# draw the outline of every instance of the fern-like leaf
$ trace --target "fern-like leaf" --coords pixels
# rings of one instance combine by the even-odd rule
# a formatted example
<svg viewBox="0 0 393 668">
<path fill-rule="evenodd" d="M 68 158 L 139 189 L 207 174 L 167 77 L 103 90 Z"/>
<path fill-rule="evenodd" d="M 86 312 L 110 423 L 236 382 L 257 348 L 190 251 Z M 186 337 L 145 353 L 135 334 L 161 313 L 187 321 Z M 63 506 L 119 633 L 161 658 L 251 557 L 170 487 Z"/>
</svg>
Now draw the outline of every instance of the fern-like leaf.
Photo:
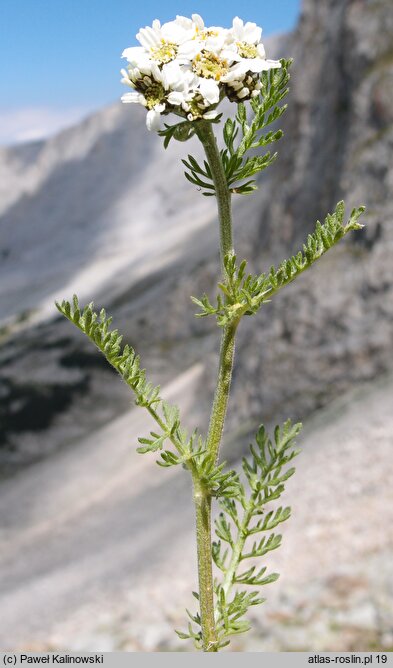
<svg viewBox="0 0 393 668">
<path fill-rule="evenodd" d="M 71 303 L 65 300 L 60 304 L 56 302 L 57 309 L 62 314 L 82 331 L 96 346 L 120 375 L 124 381 L 134 393 L 136 404 L 146 408 L 159 427 L 159 432 L 152 431 L 149 436 L 139 438 L 140 446 L 136 449 L 140 453 L 162 451 L 164 443 L 168 440 L 174 445 L 176 452 L 166 450 L 161 453 L 161 457 L 158 463 L 162 466 L 169 466 L 183 464 L 193 471 L 195 467 L 195 459 L 204 452 L 204 447 L 202 442 L 195 433 L 189 438 L 186 430 L 181 428 L 178 408 L 167 403 L 160 397 L 160 387 L 154 385 L 147 380 L 145 371 L 141 366 L 139 357 L 129 345 L 122 346 L 122 338 L 117 329 L 111 329 L 112 318 L 108 316 L 103 308 L 99 314 L 94 310 L 93 302 L 81 309 L 76 295 Z"/>
<path fill-rule="evenodd" d="M 277 427 L 271 439 L 263 426 L 259 428 L 256 438 L 256 445 L 250 445 L 250 458 L 243 458 L 243 468 L 249 488 L 248 494 L 242 486 L 241 496 L 237 499 L 221 499 L 220 503 L 222 511 L 216 522 L 216 534 L 220 541 L 213 543 L 213 557 L 216 564 L 223 573 L 223 581 L 216 581 L 216 618 L 219 646 L 225 646 L 230 636 L 247 631 L 249 627 L 247 620 L 243 619 L 250 607 L 263 602 L 257 591 L 250 592 L 237 588 L 246 586 L 259 587 L 272 583 L 280 576 L 276 573 L 267 573 L 267 566 L 258 567 L 251 563 L 245 570 L 239 571 L 241 564 L 261 557 L 278 548 L 281 543 L 281 535 L 273 533 L 263 536 L 249 545 L 249 537 L 270 531 L 290 517 L 290 508 L 279 507 L 266 512 L 266 506 L 270 503 L 272 495 L 276 498 L 281 495 L 284 487 L 281 481 L 290 477 L 294 472 L 293 467 L 283 473 L 283 467 L 300 452 L 295 447 L 295 440 L 301 429 L 301 424 L 292 425 L 289 420 L 281 428 Z"/>
<path fill-rule="evenodd" d="M 239 320 L 244 315 L 253 315 L 282 288 L 295 280 L 315 263 L 331 248 L 350 232 L 362 229 L 363 225 L 358 221 L 366 208 L 362 206 L 353 210 L 348 221 L 344 224 L 344 201 L 337 204 L 335 211 L 327 216 L 323 225 L 318 221 L 314 232 L 309 235 L 301 250 L 289 259 L 282 262 L 276 267 L 272 266 L 268 272 L 258 275 L 246 274 L 246 264 L 244 260 L 237 266 L 236 256 L 232 254 L 226 256 L 224 263 L 226 281 L 217 285 L 223 295 L 219 295 L 214 306 L 206 295 L 199 299 L 192 297 L 193 302 L 201 309 L 197 317 L 204 317 L 210 315 L 215 315 L 217 319 L 217 324 L 222 327 Z"/>
</svg>

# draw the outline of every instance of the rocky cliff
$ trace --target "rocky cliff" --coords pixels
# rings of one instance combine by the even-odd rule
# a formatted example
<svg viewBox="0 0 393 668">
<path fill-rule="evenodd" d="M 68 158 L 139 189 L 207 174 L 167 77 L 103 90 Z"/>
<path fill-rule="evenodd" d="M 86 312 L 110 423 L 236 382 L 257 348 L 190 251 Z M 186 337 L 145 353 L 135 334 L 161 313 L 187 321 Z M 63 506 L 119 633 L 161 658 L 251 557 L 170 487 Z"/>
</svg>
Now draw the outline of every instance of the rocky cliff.
<svg viewBox="0 0 393 668">
<path fill-rule="evenodd" d="M 75 290 L 83 297 L 106 305 L 155 376 L 164 381 L 205 356 L 204 388 L 213 391 L 218 335 L 214 322 L 194 320 L 189 294 L 214 293 L 217 277 L 216 226 L 214 206 L 183 181 L 179 157 L 190 147 L 179 144 L 163 152 L 159 138 L 144 132 L 142 113 L 115 105 L 47 142 L 2 151 L 3 190 L 1 292 L 3 322 L 1 357 L 2 389 L 2 460 L 10 464 L 29 460 L 76 438 L 124 409 L 128 400 L 124 389 L 81 337 L 53 314 L 52 301 Z M 313 225 L 343 197 L 348 205 L 367 204 L 367 230 L 344 242 L 254 319 L 241 325 L 234 381 L 230 430 L 240 436 L 262 418 L 268 421 L 287 415 L 303 417 L 358 382 L 378 376 L 390 366 L 393 343 L 392 271 L 391 267 L 393 171 L 390 158 L 392 141 L 393 62 L 392 58 L 393 14 L 390 3 L 371 0 L 317 2 L 306 0 L 295 36 L 280 39 L 272 46 L 271 55 L 292 54 L 295 60 L 290 97 L 278 161 L 262 179 L 258 195 L 235 203 L 235 237 L 239 255 L 247 257 L 259 271 L 296 250 Z M 205 416 L 211 393 L 200 393 L 200 414 Z M 113 402 L 106 402 L 107 383 Z"/>
<path fill-rule="evenodd" d="M 214 206 L 183 180 L 180 156 L 198 148 L 177 143 L 164 152 L 159 139 L 145 131 L 143 113 L 115 104 L 49 141 L 0 151 L 0 340 L 0 466 L 9 479 L 0 484 L 0 608 L 4 613 L 0 633 L 1 649 L 88 651 L 180 649 L 171 629 L 181 626 L 195 583 L 193 523 L 188 477 L 176 468 L 163 472 L 132 446 L 150 427 L 142 411 L 130 408 L 130 394 L 89 343 L 53 310 L 53 300 L 76 293 L 108 308 L 127 340 L 139 350 L 153 380 L 163 383 L 165 397 L 179 403 L 190 424 L 204 428 L 214 383 L 219 334 L 214 321 L 195 319 L 188 295 L 214 294 L 218 271 L 217 224 Z M 280 157 L 261 181 L 257 195 L 235 202 L 235 236 L 238 253 L 260 271 L 296 250 L 315 223 L 343 197 L 348 205 L 367 204 L 366 229 L 341 243 L 254 318 L 245 319 L 240 330 L 225 454 L 234 456 L 257 422 L 289 416 L 307 418 L 298 470 L 289 487 L 287 499 L 295 513 L 285 530 L 283 548 L 271 556 L 270 567 L 283 573 L 255 621 L 253 635 L 234 644 L 234 650 L 384 651 L 393 648 L 392 620 L 392 406 L 393 292 L 393 191 L 393 12 L 390 0 L 305 0 L 297 32 L 270 45 L 269 56 L 294 55 L 295 62 Z"/>
<path fill-rule="evenodd" d="M 284 121 L 285 137 L 269 188 L 270 199 L 261 207 L 258 231 L 250 248 L 256 262 L 266 257 L 266 251 L 277 258 L 297 249 L 317 218 L 321 218 L 343 197 L 349 208 L 362 203 L 367 205 L 366 230 L 348 239 L 265 310 L 257 327 L 244 327 L 241 346 L 255 352 L 248 366 L 239 366 L 236 390 L 240 401 L 244 386 L 250 387 L 256 414 L 262 402 L 262 414 L 271 416 L 283 411 L 303 415 L 360 381 L 375 377 L 391 366 L 393 345 L 393 273 L 391 260 L 393 248 L 393 164 L 391 159 L 393 136 L 392 110 L 393 94 L 393 9 L 391 3 L 376 0 L 330 1 L 322 3 L 306 0 L 294 40 L 293 55 L 295 59 L 290 106 Z"/>
</svg>

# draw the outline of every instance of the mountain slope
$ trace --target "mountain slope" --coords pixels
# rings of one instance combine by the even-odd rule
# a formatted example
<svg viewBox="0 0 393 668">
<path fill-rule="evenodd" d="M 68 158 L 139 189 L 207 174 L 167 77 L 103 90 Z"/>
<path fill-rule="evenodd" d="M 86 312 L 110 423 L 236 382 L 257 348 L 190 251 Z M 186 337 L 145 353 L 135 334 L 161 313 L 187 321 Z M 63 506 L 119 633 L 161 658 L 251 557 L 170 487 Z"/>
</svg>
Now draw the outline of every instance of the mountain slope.
<svg viewBox="0 0 393 668">
<path fill-rule="evenodd" d="M 188 500 L 187 476 L 166 474 L 134 452 L 135 439 L 149 428 L 140 412 L 131 411 L 128 391 L 85 338 L 54 312 L 53 299 L 77 293 L 114 313 L 116 325 L 139 351 L 152 379 L 184 406 L 185 422 L 204 431 L 215 379 L 219 333 L 214 321 L 195 319 L 189 295 L 214 294 L 218 274 L 217 229 L 214 204 L 184 182 L 179 158 L 192 148 L 178 143 L 164 153 L 159 139 L 145 131 L 143 112 L 114 105 L 50 141 L 0 152 L 3 195 L 1 229 L 0 463 L 9 480 L 1 480 L 2 603 L 8 614 L 1 631 L 7 647 L 30 647 L 34 637 L 39 647 L 78 649 L 172 647 L 169 634 L 188 600 L 192 546 Z M 284 574 L 252 641 L 254 649 L 363 649 L 391 647 L 391 490 L 389 485 L 392 379 L 381 380 L 392 365 L 393 336 L 392 205 L 393 14 L 390 0 L 306 0 L 295 37 L 281 39 L 272 55 L 295 55 L 291 95 L 279 160 L 264 177 L 258 195 L 235 202 L 235 239 L 239 256 L 250 258 L 253 269 L 261 271 L 295 250 L 312 227 L 343 195 L 349 204 L 367 204 L 367 229 L 342 243 L 253 319 L 245 319 L 240 330 L 225 449 L 227 458 L 236 458 L 258 422 L 302 417 L 310 425 L 299 473 L 291 487 L 296 514 L 277 564 Z M 183 561 L 176 560 L 176 601 L 172 558 L 181 552 Z M 333 401 L 329 409 L 313 418 L 311 414 Z"/>
<path fill-rule="evenodd" d="M 0 220 L 2 251 L 0 293 L 7 343 L 1 350 L 4 401 L 2 411 L 5 428 L 3 455 L 8 462 L 27 460 L 63 444 L 66 430 L 69 443 L 91 424 L 117 412 L 128 400 L 102 365 L 98 371 L 92 349 L 65 323 L 53 319 L 53 300 L 77 292 L 84 302 L 93 299 L 113 312 L 119 326 L 160 379 L 167 379 L 207 355 L 201 400 L 206 415 L 214 385 L 218 335 L 214 322 L 195 321 L 189 295 L 214 294 L 217 277 L 217 233 L 214 203 L 183 181 L 180 157 L 197 147 L 176 142 L 164 153 L 160 140 L 144 130 L 144 111 L 115 105 L 46 143 L 25 150 L 24 182 L 28 191 L 6 210 Z M 391 365 L 393 342 L 392 309 L 392 181 L 389 148 L 392 144 L 390 39 L 393 34 L 390 4 L 386 2 L 327 2 L 322 7 L 308 0 L 294 39 L 280 38 L 269 49 L 271 56 L 293 53 L 295 60 L 289 109 L 284 120 L 285 138 L 281 142 L 279 159 L 264 177 L 257 196 L 235 200 L 235 241 L 239 256 L 248 258 L 259 272 L 297 249 L 314 223 L 344 196 L 349 205 L 367 203 L 367 229 L 347 240 L 258 315 L 258 323 L 246 320 L 240 330 L 232 415 L 231 430 L 246 434 L 263 415 L 266 421 L 288 416 L 302 417 L 360 381 L 375 377 Z M 106 382 L 115 398 L 102 413 Z M 13 155 L 10 166 L 23 159 L 20 146 Z"/>
<path fill-rule="evenodd" d="M 185 240 L 185 219 L 188 234 L 206 224 L 214 213 L 213 201 L 199 198 L 193 190 L 185 197 L 184 190 L 173 189 L 173 184 L 180 174 L 176 151 L 163 152 L 160 139 L 145 131 L 143 110 L 137 108 L 133 114 L 119 103 L 37 147 L 34 165 L 24 164 L 23 181 L 26 185 L 18 200 L 7 208 L 0 221 L 3 261 L 1 265 L 1 312 L 3 320 L 23 311 L 39 310 L 46 305 L 46 316 L 53 314 L 53 299 L 77 286 L 83 297 L 90 297 L 118 272 L 128 269 L 130 279 L 149 272 L 153 263 L 162 264 L 161 257 Z M 149 238 L 149 257 L 146 263 L 146 242 Z M 163 221 L 166 231 L 161 235 Z"/>
<path fill-rule="evenodd" d="M 184 607 L 193 606 L 191 592 L 195 587 L 195 562 L 190 480 L 186 471 L 155 467 L 153 455 L 138 455 L 129 443 L 150 428 L 144 413 L 135 407 L 79 443 L 77 458 L 72 450 L 60 452 L 39 465 L 26 470 L 1 486 L 0 587 L 0 606 L 3 612 L 0 633 L 1 650 L 70 651 L 149 651 L 184 648 L 188 645 L 176 638 L 172 628 L 183 628 L 185 617 Z M 316 415 L 303 439 L 295 477 L 289 482 L 284 502 L 293 506 L 293 516 L 284 529 L 283 546 L 267 558 L 268 568 L 283 574 L 279 581 L 262 592 L 268 599 L 265 605 L 254 611 L 253 634 L 234 641 L 233 648 L 254 651 L 312 650 L 316 651 L 381 650 L 391 647 L 391 629 L 393 572 L 391 562 L 393 509 L 390 448 L 393 436 L 391 401 L 393 378 L 381 384 L 367 386 Z M 186 413 L 190 409 L 201 368 L 197 366 L 164 390 L 171 401 L 178 401 Z"/>
</svg>

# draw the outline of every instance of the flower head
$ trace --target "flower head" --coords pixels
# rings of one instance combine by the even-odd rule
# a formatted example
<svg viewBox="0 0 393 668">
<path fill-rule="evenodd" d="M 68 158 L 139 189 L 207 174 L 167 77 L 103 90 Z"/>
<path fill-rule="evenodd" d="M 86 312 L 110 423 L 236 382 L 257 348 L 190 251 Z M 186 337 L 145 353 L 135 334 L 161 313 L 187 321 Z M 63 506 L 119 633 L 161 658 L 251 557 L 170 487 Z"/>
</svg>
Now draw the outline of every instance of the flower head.
<svg viewBox="0 0 393 668">
<path fill-rule="evenodd" d="M 248 75 L 259 74 L 263 71 L 281 67 L 280 61 L 267 60 L 265 50 L 261 40 L 262 29 L 254 23 L 250 22 L 245 23 L 238 17 L 234 17 L 232 27 L 228 32 L 228 45 L 224 52 L 225 56 L 232 64 L 224 80 L 225 81 L 232 84 L 232 88 L 237 89 L 239 82 Z"/>
<path fill-rule="evenodd" d="M 122 96 L 122 101 L 143 104 L 147 109 L 147 125 L 149 129 L 159 129 L 161 115 L 173 112 L 191 121 L 217 116 L 216 107 L 225 96 L 234 101 L 246 100 L 259 94 L 261 88 L 260 73 L 270 69 L 280 67 L 280 62 L 267 60 L 261 39 L 262 29 L 254 23 L 245 23 L 237 16 L 233 21 L 232 28 L 206 27 L 201 16 L 193 14 L 191 18 L 177 16 L 175 20 L 162 24 L 157 19 L 150 26 L 140 29 L 136 37 L 141 45 L 124 49 L 122 56 L 128 60 L 128 68 L 122 70 L 122 82 L 131 87 L 133 91 Z"/>
<path fill-rule="evenodd" d="M 153 21 L 152 27 L 141 28 L 136 37 L 150 58 L 160 65 L 173 61 L 177 58 L 182 45 L 193 37 L 195 30 L 194 25 L 192 20 L 185 17 L 178 16 L 176 20 L 166 23 L 161 26 L 159 20 Z"/>
</svg>

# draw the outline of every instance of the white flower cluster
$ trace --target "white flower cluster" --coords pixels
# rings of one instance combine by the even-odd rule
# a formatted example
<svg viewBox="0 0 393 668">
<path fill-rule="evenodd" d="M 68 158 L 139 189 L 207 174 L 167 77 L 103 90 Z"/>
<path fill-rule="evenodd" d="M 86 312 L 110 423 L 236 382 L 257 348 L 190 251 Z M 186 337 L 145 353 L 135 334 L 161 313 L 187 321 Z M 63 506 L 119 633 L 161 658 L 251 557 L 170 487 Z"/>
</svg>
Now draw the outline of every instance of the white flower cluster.
<svg viewBox="0 0 393 668">
<path fill-rule="evenodd" d="M 122 82 L 135 90 L 122 96 L 122 101 L 126 103 L 138 103 L 147 108 L 147 126 L 149 130 L 159 130 L 161 114 L 175 113 L 192 121 L 202 118 L 213 119 L 218 115 L 216 108 L 219 102 L 225 97 L 237 102 L 246 100 L 258 94 L 261 87 L 260 72 L 281 66 L 279 61 L 267 60 L 261 37 L 262 29 L 254 23 L 245 23 L 238 17 L 234 18 L 232 28 L 205 27 L 203 19 L 197 14 L 193 14 L 191 19 L 178 15 L 175 20 L 162 25 L 158 20 L 153 21 L 152 26 L 143 28 L 136 36 L 141 46 L 126 48 L 122 55 L 129 63 L 127 70 L 122 70 Z"/>
</svg>

